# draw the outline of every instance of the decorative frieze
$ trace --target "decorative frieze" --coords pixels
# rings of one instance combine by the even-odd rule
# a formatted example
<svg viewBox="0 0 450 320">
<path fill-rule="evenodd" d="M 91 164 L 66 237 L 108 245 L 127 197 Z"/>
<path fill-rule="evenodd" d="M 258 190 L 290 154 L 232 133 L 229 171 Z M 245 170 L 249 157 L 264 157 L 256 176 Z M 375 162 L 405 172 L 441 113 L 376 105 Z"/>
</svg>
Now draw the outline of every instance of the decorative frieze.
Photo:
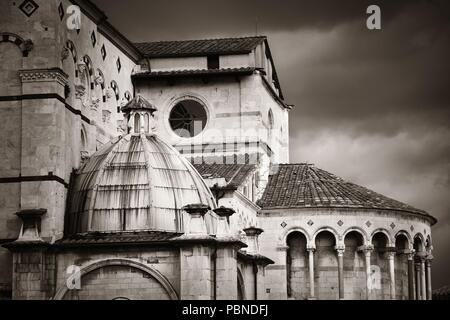
<svg viewBox="0 0 450 320">
<path fill-rule="evenodd" d="M 51 82 L 56 81 L 60 84 L 64 86 L 68 83 L 68 75 L 58 68 L 52 68 L 50 69 L 37 69 L 19 70 L 19 76 L 22 83 L 39 82 Z"/>
</svg>

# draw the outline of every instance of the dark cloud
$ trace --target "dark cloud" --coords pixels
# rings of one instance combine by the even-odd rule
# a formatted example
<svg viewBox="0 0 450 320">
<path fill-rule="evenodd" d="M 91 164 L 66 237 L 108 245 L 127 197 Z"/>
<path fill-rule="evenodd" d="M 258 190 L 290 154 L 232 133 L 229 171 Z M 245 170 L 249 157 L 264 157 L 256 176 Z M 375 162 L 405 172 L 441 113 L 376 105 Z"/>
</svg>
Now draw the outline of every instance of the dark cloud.
<svg viewBox="0 0 450 320">
<path fill-rule="evenodd" d="M 435 287 L 450 283 L 450 277 L 447 272 L 450 253 L 450 138 L 450 1 L 370 1 L 230 0 L 224 1 L 202 0 L 176 1 L 157 0 L 147 1 L 142 0 L 126 1 L 94 0 L 107 14 L 113 24 L 133 41 L 149 41 L 255 35 L 257 21 L 258 33 L 268 35 L 277 68 L 287 101 L 296 105 L 290 116 L 291 162 L 308 161 L 345 178 L 432 213 L 440 220 L 434 229 L 435 258 L 433 277 Z M 365 27 L 366 9 L 369 4 L 378 4 L 382 11 L 382 31 L 370 31 Z"/>
</svg>

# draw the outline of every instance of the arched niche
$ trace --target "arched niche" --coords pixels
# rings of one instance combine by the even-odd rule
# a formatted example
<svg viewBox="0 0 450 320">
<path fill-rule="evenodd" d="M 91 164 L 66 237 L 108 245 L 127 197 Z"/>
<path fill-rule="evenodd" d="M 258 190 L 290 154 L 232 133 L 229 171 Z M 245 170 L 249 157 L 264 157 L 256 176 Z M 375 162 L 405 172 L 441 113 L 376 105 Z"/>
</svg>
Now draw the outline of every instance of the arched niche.
<svg viewBox="0 0 450 320">
<path fill-rule="evenodd" d="M 91 263 L 81 267 L 79 274 L 81 281 L 81 288 L 76 294 L 73 290 L 69 290 L 65 282 L 58 290 L 53 299 L 58 300 L 68 299 L 76 297 L 80 298 L 95 298 L 111 300 L 118 296 L 130 299 L 161 300 L 165 298 L 173 300 L 178 300 L 179 298 L 177 293 L 167 278 L 154 268 L 148 265 L 129 259 L 112 258 Z M 113 291 L 108 289 L 118 287 L 120 290 L 121 278 L 134 278 L 142 276 L 142 281 L 130 281 L 127 289 L 121 291 L 116 289 Z M 107 282 L 95 280 L 110 272 L 114 273 Z M 82 291 L 92 287 L 94 291 L 87 293 Z M 131 283 L 136 283 L 140 287 L 133 288 Z M 147 282 L 148 286 L 144 286 Z"/>
</svg>

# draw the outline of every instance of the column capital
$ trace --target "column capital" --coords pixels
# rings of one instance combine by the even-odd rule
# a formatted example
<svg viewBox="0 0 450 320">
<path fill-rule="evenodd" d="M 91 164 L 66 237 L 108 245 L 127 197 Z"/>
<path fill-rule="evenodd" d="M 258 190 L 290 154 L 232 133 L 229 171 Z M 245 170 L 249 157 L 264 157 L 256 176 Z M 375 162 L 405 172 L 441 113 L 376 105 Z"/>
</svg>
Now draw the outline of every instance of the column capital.
<svg viewBox="0 0 450 320">
<path fill-rule="evenodd" d="M 363 245 L 358 247 L 357 250 L 358 251 L 366 253 L 364 254 L 369 254 L 370 256 L 370 253 L 374 250 L 374 246 L 370 244 L 368 245 Z"/>
<path fill-rule="evenodd" d="M 342 256 L 344 254 L 345 250 L 345 246 L 343 245 L 338 245 L 334 247 L 338 254 L 338 256 Z"/>
<path fill-rule="evenodd" d="M 313 252 L 317 249 L 316 248 L 315 246 L 307 246 L 306 250 L 309 252 L 313 251 L 311 252 Z"/>
<path fill-rule="evenodd" d="M 385 254 L 387 258 L 387 259 L 391 260 L 394 259 L 394 258 L 396 254 L 396 252 L 394 251 L 387 251 Z"/>
</svg>

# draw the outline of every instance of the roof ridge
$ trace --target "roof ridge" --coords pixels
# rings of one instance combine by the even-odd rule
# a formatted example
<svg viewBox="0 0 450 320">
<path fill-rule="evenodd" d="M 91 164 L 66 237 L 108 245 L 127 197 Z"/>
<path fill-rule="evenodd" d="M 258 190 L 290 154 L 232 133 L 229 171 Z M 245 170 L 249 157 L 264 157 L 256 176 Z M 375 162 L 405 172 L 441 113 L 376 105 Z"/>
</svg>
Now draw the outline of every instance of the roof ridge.
<svg viewBox="0 0 450 320">
<path fill-rule="evenodd" d="M 167 40 L 153 41 L 133 42 L 133 44 L 146 44 L 153 43 L 151 44 L 162 43 L 169 43 L 180 42 L 178 43 L 184 42 L 203 41 L 224 40 L 228 40 L 249 39 L 254 39 L 258 38 L 263 39 L 267 39 L 267 36 L 263 35 L 259 35 L 261 36 L 248 36 L 232 37 L 212 38 L 196 39 L 176 40 Z"/>
</svg>

